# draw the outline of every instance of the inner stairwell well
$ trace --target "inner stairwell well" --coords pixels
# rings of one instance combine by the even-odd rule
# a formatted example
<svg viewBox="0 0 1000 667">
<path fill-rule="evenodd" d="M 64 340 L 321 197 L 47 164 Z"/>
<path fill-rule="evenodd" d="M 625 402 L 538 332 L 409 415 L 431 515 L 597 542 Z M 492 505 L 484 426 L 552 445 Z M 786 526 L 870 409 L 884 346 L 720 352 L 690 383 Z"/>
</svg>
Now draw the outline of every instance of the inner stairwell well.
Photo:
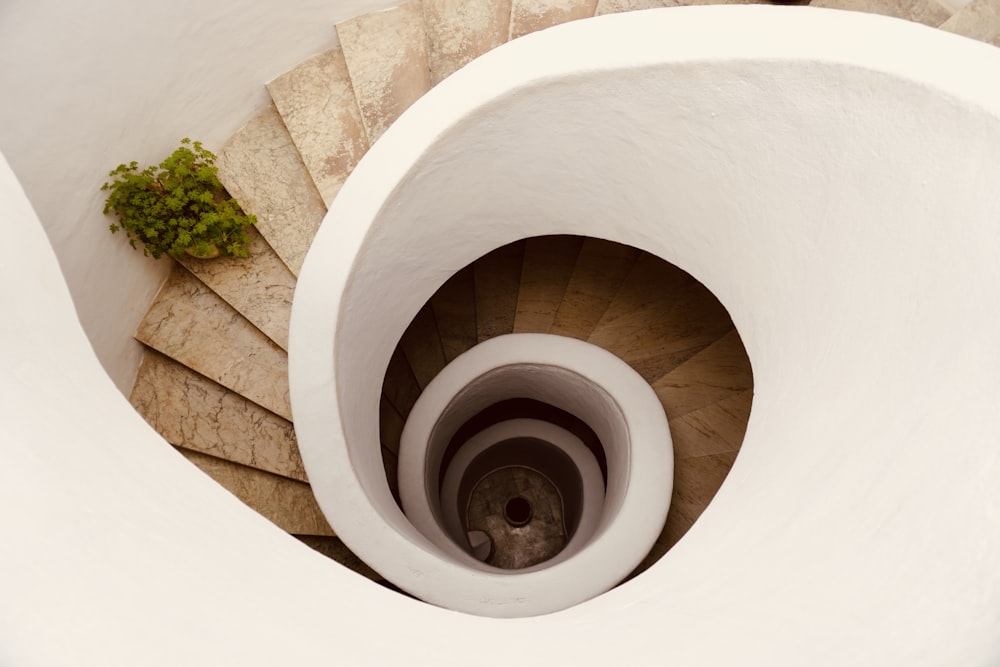
<svg viewBox="0 0 1000 667">
<path fill-rule="evenodd" d="M 327 208 L 358 161 L 405 109 L 433 86 L 472 59 L 513 38 L 566 21 L 599 14 L 671 5 L 654 1 L 425 0 L 353 19 L 336 27 L 339 44 L 267 84 L 273 103 L 233 136 L 219 152 L 220 179 L 259 221 L 248 259 L 182 260 L 155 300 L 135 336 L 148 347 L 131 396 L 132 403 L 158 431 L 196 465 L 264 516 L 306 543 L 374 579 L 381 579 L 339 541 L 314 502 L 295 442 L 287 378 L 288 320 L 298 270 Z M 711 500 L 737 455 L 749 414 L 753 390 L 749 361 L 726 311 L 706 289 L 681 270 L 636 249 L 592 238 L 558 236 L 531 238 L 499 248 L 460 270 L 428 301 L 403 336 L 387 370 L 380 409 L 382 453 L 391 487 L 401 427 L 419 393 L 446 363 L 479 342 L 511 331 L 556 333 L 594 342 L 622 357 L 654 387 L 669 418 L 676 456 L 674 495 L 664 531 L 642 568 L 660 556 L 688 530 Z M 995 0 L 976 0 L 961 7 L 929 0 L 900 1 L 818 0 L 812 5 L 877 12 L 923 23 L 1000 45 L 1000 4 Z"/>
</svg>

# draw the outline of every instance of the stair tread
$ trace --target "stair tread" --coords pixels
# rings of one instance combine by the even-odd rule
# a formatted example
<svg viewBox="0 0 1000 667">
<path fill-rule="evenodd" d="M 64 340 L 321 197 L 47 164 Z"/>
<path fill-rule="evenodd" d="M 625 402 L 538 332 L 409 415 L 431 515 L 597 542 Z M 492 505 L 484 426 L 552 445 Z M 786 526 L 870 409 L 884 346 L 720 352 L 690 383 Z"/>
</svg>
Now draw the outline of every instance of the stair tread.
<svg viewBox="0 0 1000 667">
<path fill-rule="evenodd" d="M 220 179 L 230 193 L 238 199 L 245 210 L 257 216 L 257 229 L 295 276 L 299 273 L 305 255 L 326 212 L 326 207 L 275 107 L 271 105 L 231 137 L 219 153 L 217 162 Z"/>
<path fill-rule="evenodd" d="M 250 258 L 222 257 L 211 260 L 201 260 L 183 256 L 179 261 L 189 271 L 283 349 L 288 350 L 288 331 L 292 302 L 296 281 L 295 277 L 258 232 L 251 227 Z"/>
<path fill-rule="evenodd" d="M 705 407 L 748 389 L 752 389 L 753 381 L 751 366 L 738 332 L 734 328 L 728 333 L 690 358 L 690 359 L 662 377 L 652 385 L 663 406 L 668 419 L 673 419 Z"/>
<path fill-rule="evenodd" d="M 939 26 L 951 16 L 951 10 L 935 0 L 812 0 L 809 6 L 839 9 L 878 14 L 921 23 L 933 27 Z"/>
<path fill-rule="evenodd" d="M 940 25 L 941 29 L 994 45 L 1000 48 L 1000 0 L 971 0 L 973 1 L 957 12 L 946 21 Z"/>
<path fill-rule="evenodd" d="M 177 448 L 186 458 L 244 503 L 286 532 L 302 535 L 333 536 L 334 532 L 325 519 L 308 484 L 183 448 Z"/>
<path fill-rule="evenodd" d="M 750 413 L 754 390 L 749 389 L 734 394 L 715 403 L 693 411 L 669 421 L 669 425 L 674 447 L 675 461 L 738 451 L 742 443 Z"/>
<path fill-rule="evenodd" d="M 326 205 L 331 204 L 348 176 L 369 148 L 368 140 L 342 49 L 338 47 L 327 51 L 305 61 L 268 84 L 270 95 L 301 157 Z"/>
<path fill-rule="evenodd" d="M 399 343 L 418 383 L 422 391 L 438 373 L 443 369 L 446 363 L 435 318 L 430 304 L 426 304 L 417 314 L 400 339 Z"/>
<path fill-rule="evenodd" d="M 356 555 L 337 537 L 306 535 L 292 535 L 297 539 L 314 550 L 367 578 L 377 582 L 385 582 L 384 578 L 366 564 Z"/>
<path fill-rule="evenodd" d="M 141 323 L 136 334 L 136 339 L 269 410 L 291 420 L 287 371 L 287 353 L 218 296 L 179 265 L 174 269 Z"/>
<path fill-rule="evenodd" d="M 423 12 L 420 3 L 413 2 L 388 10 L 363 15 L 337 25 L 337 30 L 369 142 L 374 143 L 402 113 L 431 87 Z"/>
<path fill-rule="evenodd" d="M 383 384 L 383 395 L 394 408 L 399 415 L 405 420 L 421 392 L 421 389 L 406 358 L 401 349 L 397 347 L 389 361 Z"/>
<path fill-rule="evenodd" d="M 437 324 L 443 350 L 447 363 L 477 344 L 476 301 L 475 285 L 472 267 L 465 267 L 450 278 L 431 298 L 431 303 Z"/>
<path fill-rule="evenodd" d="M 577 261 L 584 238 L 575 236 L 547 236 L 526 239 L 513 331 L 520 333 L 547 333 L 551 330 Z"/>
<path fill-rule="evenodd" d="M 512 0 L 509 35 L 510 40 L 521 36 L 570 21 L 594 16 L 597 0 Z"/>
<path fill-rule="evenodd" d="M 423 0 L 424 21 L 428 39 L 428 59 L 431 76 L 431 84 L 435 85 L 474 59 L 507 41 L 511 9 L 511 0 Z"/>
<path fill-rule="evenodd" d="M 615 13 L 665 7 L 673 4 L 669 3 L 665 0 L 598 0 L 595 15 L 602 15 L 611 13 Z"/>
<path fill-rule="evenodd" d="M 551 333 L 587 340 L 606 311 L 639 255 L 639 251 L 629 246 L 587 237 L 583 243 L 575 266 L 551 329 Z"/>
<path fill-rule="evenodd" d="M 405 424 L 403 418 L 384 394 L 380 398 L 379 412 L 380 430 L 380 439 L 382 446 L 393 453 L 398 454 L 402 431 Z"/>
<path fill-rule="evenodd" d="M 308 481 L 298 450 L 292 423 L 155 351 L 146 349 L 130 398 L 131 403 L 153 428 L 171 444 L 303 482 Z"/>
<path fill-rule="evenodd" d="M 473 266 L 476 302 L 477 340 L 481 342 L 513 331 L 524 250 L 524 243 L 516 242 L 499 248 L 476 261 Z"/>
</svg>

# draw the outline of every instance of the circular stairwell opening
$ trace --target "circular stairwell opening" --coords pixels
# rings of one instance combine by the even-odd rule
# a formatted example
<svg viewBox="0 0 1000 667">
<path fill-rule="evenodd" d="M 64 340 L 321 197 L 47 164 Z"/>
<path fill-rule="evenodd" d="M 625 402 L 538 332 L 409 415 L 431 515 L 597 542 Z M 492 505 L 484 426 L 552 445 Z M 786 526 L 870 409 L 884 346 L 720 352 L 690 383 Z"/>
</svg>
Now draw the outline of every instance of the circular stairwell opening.
<svg viewBox="0 0 1000 667">
<path fill-rule="evenodd" d="M 511 527 L 521 527 L 529 523 L 533 516 L 533 509 L 531 503 L 525 498 L 521 496 L 516 496 L 504 503 L 503 517 Z"/>
<path fill-rule="evenodd" d="M 413 406 L 432 380 L 461 354 L 490 339 L 509 333 L 548 333 L 588 341 L 624 360 L 653 389 L 668 419 L 674 447 L 673 492 L 674 500 L 657 539 L 629 576 L 650 567 L 684 536 L 710 502 L 735 461 L 748 420 L 753 390 L 752 370 L 740 337 L 724 307 L 707 288 L 677 266 L 635 248 L 599 239 L 563 235 L 528 238 L 500 247 L 455 273 L 425 304 L 403 334 L 386 370 L 380 407 L 380 429 L 387 484 L 402 507 L 398 483 L 399 441 Z M 602 485 L 607 483 L 608 468 L 604 446 L 587 425 L 585 416 L 560 414 L 559 409 L 518 396 L 488 406 L 462 424 L 452 442 L 443 450 L 438 485 L 443 485 L 446 470 L 463 443 L 504 419 L 537 418 L 561 425 L 580 439 L 597 463 Z M 496 538 L 480 525 L 470 525 L 467 507 L 450 538 L 465 552 L 498 562 Z M 502 490 L 494 500 L 495 516 L 509 531 L 526 530 L 518 524 L 524 518 L 524 499 L 535 517 L 537 506 L 522 495 Z M 560 549 L 527 567 L 550 562 Z M 474 487 L 483 475 L 465 484 Z M 573 531 L 563 531 L 567 543 Z"/>
</svg>

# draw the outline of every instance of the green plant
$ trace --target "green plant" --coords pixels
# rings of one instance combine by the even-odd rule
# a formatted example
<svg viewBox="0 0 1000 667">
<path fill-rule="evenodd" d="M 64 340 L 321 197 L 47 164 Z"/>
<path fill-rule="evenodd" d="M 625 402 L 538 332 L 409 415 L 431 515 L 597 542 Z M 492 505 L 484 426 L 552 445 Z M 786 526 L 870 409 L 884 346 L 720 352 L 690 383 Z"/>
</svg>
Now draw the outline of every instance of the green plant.
<svg viewBox="0 0 1000 667">
<path fill-rule="evenodd" d="M 244 213 L 218 180 L 215 155 L 198 143 L 185 138 L 174 152 L 157 166 L 150 166 L 140 172 L 136 162 L 120 165 L 108 174 L 113 178 L 100 189 L 109 192 L 104 208 L 105 215 L 113 211 L 120 221 L 110 224 L 112 234 L 124 229 L 133 248 L 141 240 L 144 255 L 158 258 L 165 253 L 176 258 L 184 253 L 197 257 L 231 256 L 248 257 L 248 227 L 256 223 L 255 217 Z"/>
</svg>

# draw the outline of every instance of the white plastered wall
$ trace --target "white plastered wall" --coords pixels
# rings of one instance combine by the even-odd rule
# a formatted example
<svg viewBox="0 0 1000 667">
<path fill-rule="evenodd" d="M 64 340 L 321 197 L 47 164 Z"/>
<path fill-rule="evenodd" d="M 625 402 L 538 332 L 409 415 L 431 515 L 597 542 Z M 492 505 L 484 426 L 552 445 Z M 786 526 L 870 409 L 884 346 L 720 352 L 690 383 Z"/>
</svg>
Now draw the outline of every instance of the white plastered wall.
<svg viewBox="0 0 1000 667">
<path fill-rule="evenodd" d="M 155 262 L 131 250 L 123 238 L 109 235 L 99 188 L 110 169 L 122 162 L 157 163 L 184 137 L 199 139 L 215 150 L 268 101 L 264 84 L 308 57 L 336 45 L 335 24 L 353 16 L 399 4 L 399 0 L 295 0 L 255 2 L 224 0 L 180 0 L 168 2 L 29 0 L 3 0 L 0 11 L 0 147 L 34 205 L 58 257 L 80 319 L 101 362 L 123 393 L 131 389 L 140 349 L 131 337 L 170 266 L 166 260 Z"/>
</svg>

